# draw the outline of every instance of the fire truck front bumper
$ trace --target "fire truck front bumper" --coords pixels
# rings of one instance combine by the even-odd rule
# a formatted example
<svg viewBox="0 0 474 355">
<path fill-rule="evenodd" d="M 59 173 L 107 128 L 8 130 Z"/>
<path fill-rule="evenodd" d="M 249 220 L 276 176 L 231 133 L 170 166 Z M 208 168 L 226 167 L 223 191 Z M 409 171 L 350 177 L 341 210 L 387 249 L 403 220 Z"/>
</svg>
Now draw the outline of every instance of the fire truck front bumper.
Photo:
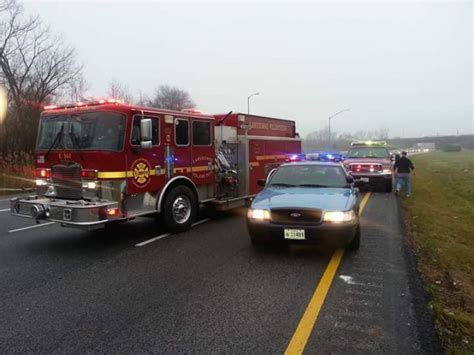
<svg viewBox="0 0 474 355">
<path fill-rule="evenodd" d="M 42 220 L 56 222 L 65 226 L 82 228 L 87 229 L 94 229 L 103 227 L 108 222 L 120 219 L 122 215 L 118 207 L 118 202 L 108 201 L 96 201 L 75 200 L 53 199 L 34 196 L 29 197 L 15 198 L 10 201 L 11 214 L 15 216 L 25 217 L 34 219 L 38 221 Z"/>
</svg>

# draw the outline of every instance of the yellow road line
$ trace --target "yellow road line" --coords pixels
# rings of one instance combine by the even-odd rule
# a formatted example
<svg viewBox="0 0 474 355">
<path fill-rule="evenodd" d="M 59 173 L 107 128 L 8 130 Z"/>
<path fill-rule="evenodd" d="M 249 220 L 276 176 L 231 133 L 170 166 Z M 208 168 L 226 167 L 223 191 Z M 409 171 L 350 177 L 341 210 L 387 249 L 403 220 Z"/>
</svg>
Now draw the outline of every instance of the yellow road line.
<svg viewBox="0 0 474 355">
<path fill-rule="evenodd" d="M 317 319 L 340 263 L 344 254 L 344 249 L 337 249 L 333 255 L 309 303 L 285 352 L 285 355 L 302 354 L 313 329 Z M 369 192 L 364 195 L 360 205 L 359 215 L 361 215 L 370 197 L 371 193 Z"/>
</svg>

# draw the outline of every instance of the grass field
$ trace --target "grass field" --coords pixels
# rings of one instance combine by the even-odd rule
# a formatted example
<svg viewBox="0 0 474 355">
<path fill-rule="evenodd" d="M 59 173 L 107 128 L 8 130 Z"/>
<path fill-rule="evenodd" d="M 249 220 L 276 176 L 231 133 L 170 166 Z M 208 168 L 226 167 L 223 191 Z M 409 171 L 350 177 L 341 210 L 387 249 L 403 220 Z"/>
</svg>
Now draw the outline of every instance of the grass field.
<svg viewBox="0 0 474 355">
<path fill-rule="evenodd" d="M 474 353 L 474 150 L 454 153 L 437 152 L 417 155 L 412 157 L 416 170 L 416 175 L 413 179 L 413 194 L 411 198 L 403 198 L 409 234 L 418 257 L 419 267 L 424 279 L 426 287 L 431 298 L 431 306 L 444 347 L 447 353 Z"/>
<path fill-rule="evenodd" d="M 0 156 L 0 195 L 9 195 L 21 191 L 21 189 L 34 187 L 33 172 L 33 159 L 31 155 L 24 153 L 15 153 L 4 156 Z"/>
</svg>

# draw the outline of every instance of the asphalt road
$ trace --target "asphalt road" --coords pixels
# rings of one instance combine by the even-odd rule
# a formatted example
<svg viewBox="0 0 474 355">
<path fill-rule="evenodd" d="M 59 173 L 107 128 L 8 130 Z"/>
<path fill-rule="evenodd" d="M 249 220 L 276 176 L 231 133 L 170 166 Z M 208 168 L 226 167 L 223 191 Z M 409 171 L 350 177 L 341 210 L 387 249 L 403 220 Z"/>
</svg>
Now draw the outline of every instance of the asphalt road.
<svg viewBox="0 0 474 355">
<path fill-rule="evenodd" d="M 0 353 L 50 352 L 69 353 L 99 352 L 132 353 L 142 352 L 169 353 L 284 353 L 334 254 L 334 250 L 322 247 L 293 246 L 287 249 L 271 248 L 262 251 L 252 248 L 246 230 L 243 210 L 234 211 L 196 226 L 186 233 L 167 236 L 154 218 L 141 218 L 105 231 L 87 232 L 63 228 L 53 224 L 20 230 L 34 225 L 33 221 L 9 216 L 7 201 L 0 200 Z M 391 194 L 373 193 L 362 214 L 362 240 L 359 252 L 345 253 L 333 279 L 304 348 L 306 353 L 388 353 L 399 354 L 440 352 L 412 254 L 403 234 L 397 200 Z M 155 237 L 165 235 L 149 243 L 139 244 Z"/>
</svg>

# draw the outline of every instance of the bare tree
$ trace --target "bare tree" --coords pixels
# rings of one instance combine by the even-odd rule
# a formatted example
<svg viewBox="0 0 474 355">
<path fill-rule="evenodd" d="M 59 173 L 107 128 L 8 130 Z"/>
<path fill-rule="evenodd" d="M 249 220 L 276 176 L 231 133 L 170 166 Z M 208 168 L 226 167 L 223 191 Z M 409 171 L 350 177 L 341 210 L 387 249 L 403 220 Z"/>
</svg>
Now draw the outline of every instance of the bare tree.
<svg viewBox="0 0 474 355">
<path fill-rule="evenodd" d="M 0 79 L 7 88 L 10 104 L 8 116 L 5 122 L 9 142 L 7 148 L 19 150 L 31 150 L 35 140 L 39 112 L 44 104 L 50 102 L 55 96 L 62 95 L 68 86 L 82 79 L 82 67 L 77 64 L 74 48 L 67 47 L 61 39 L 53 35 L 49 29 L 43 25 L 38 17 L 26 17 L 23 13 L 23 7 L 15 0 L 0 0 Z"/>
<path fill-rule="evenodd" d="M 117 99 L 122 100 L 127 103 L 133 103 L 133 97 L 127 84 L 121 82 L 117 80 L 113 80 L 109 82 L 109 88 L 107 94 L 108 95 L 113 98 Z"/>
<path fill-rule="evenodd" d="M 79 77 L 74 81 L 70 83 L 67 86 L 65 90 L 65 94 L 63 96 L 67 101 L 72 102 L 87 101 L 86 92 L 88 90 L 89 86 L 85 79 L 83 77 Z"/>
<path fill-rule="evenodd" d="M 187 91 L 174 87 L 166 85 L 160 85 L 156 90 L 155 94 L 149 102 L 148 104 L 154 107 L 179 111 L 186 108 L 191 108 L 195 106 L 195 104 L 190 95 Z"/>
</svg>

